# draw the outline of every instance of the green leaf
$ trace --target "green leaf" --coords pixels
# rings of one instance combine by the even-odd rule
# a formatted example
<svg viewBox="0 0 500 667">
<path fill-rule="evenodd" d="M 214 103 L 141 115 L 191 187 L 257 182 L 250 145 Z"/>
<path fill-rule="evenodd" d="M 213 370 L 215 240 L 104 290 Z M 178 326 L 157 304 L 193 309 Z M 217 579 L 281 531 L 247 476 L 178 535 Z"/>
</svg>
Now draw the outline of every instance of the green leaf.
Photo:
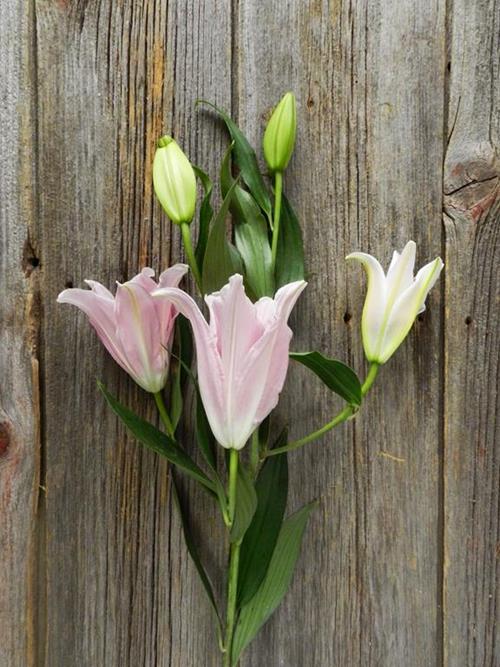
<svg viewBox="0 0 500 667">
<path fill-rule="evenodd" d="M 271 427 L 271 415 L 268 415 L 260 425 L 258 433 L 259 441 L 259 451 L 262 458 L 268 447 L 270 437 Z"/>
<path fill-rule="evenodd" d="M 222 636 L 222 625 L 211 583 L 201 561 L 200 557 L 189 526 L 188 519 L 182 507 L 180 500 L 176 481 L 172 478 L 172 491 L 175 504 L 179 512 L 184 537 L 187 549 L 195 566 L 216 618 L 217 631 L 220 639 Z"/>
<path fill-rule="evenodd" d="M 236 220 L 235 233 L 236 246 L 243 260 L 245 268 L 245 281 L 250 291 L 256 299 L 265 296 L 274 296 L 274 278 L 272 268 L 272 256 L 268 233 L 268 227 L 259 207 L 251 194 L 238 185 L 234 189 L 230 208 Z M 231 173 L 230 160 L 224 159 L 221 170 L 221 189 L 224 197 L 234 183 Z"/>
<path fill-rule="evenodd" d="M 201 203 L 199 213 L 199 224 L 198 239 L 195 252 L 195 257 L 200 270 L 202 270 L 209 233 L 210 223 L 213 216 L 213 210 L 211 204 L 211 199 L 213 188 L 212 182 L 207 174 L 198 167 L 192 165 L 195 173 L 201 182 L 204 190 L 204 196 Z"/>
<path fill-rule="evenodd" d="M 170 415 L 174 429 L 175 430 L 182 414 L 183 404 L 183 390 L 188 374 L 186 368 L 190 367 L 192 359 L 192 339 L 190 329 L 187 320 L 181 315 L 177 315 L 175 326 L 176 332 L 175 338 L 176 348 L 176 354 L 171 354 L 171 388 Z"/>
<path fill-rule="evenodd" d="M 211 469 L 215 471 L 217 470 L 216 456 L 216 441 L 211 431 L 198 388 L 196 394 L 196 435 L 198 444 L 203 456 Z"/>
<path fill-rule="evenodd" d="M 230 542 L 238 542 L 245 534 L 253 518 L 257 505 L 257 495 L 251 478 L 244 466 L 240 464 L 238 470 L 235 513 L 230 536 Z"/>
<path fill-rule="evenodd" d="M 350 367 L 339 361 L 326 357 L 320 353 L 315 351 L 295 353 L 290 353 L 290 357 L 306 366 L 311 370 L 333 391 L 343 398 L 345 401 L 354 406 L 359 407 L 362 401 L 362 397 L 361 384 L 356 374 Z"/>
<path fill-rule="evenodd" d="M 103 384 L 98 381 L 98 386 L 111 408 L 135 437 L 145 446 L 168 459 L 173 464 L 179 467 L 188 475 L 203 485 L 212 493 L 216 492 L 214 484 L 177 443 L 150 423 L 144 420 L 123 405 L 109 393 Z"/>
<path fill-rule="evenodd" d="M 182 367 L 181 363 L 172 356 L 170 363 L 171 368 L 170 369 L 171 382 L 170 389 L 170 417 L 174 431 L 174 433 L 178 425 L 182 414 L 183 404 L 183 398 L 181 384 Z"/>
<path fill-rule="evenodd" d="M 206 104 L 215 110 L 221 117 L 224 121 L 234 143 L 234 151 L 235 161 L 241 172 L 243 179 L 257 203 L 267 216 L 268 220 L 272 220 L 272 210 L 270 197 L 260 171 L 255 152 L 244 135 L 228 114 L 211 103 L 205 100 L 198 100 L 197 104 Z"/>
<path fill-rule="evenodd" d="M 211 469 L 213 474 L 212 477 L 214 481 L 215 489 L 223 516 L 227 517 L 227 498 L 225 490 L 217 469 L 216 442 L 211 430 L 202 402 L 198 386 L 196 392 L 196 438 L 198 446 L 205 460 Z"/>
<path fill-rule="evenodd" d="M 238 184 L 235 182 L 228 192 L 223 201 L 221 208 L 215 217 L 210 230 L 206 248 L 202 274 L 202 278 L 204 293 L 207 294 L 217 291 L 226 284 L 231 275 L 242 272 L 241 259 L 237 251 L 234 247 L 228 240 L 226 234 L 226 226 L 225 222 L 232 196 L 234 187 Z"/>
<path fill-rule="evenodd" d="M 307 505 L 284 521 L 278 539 L 267 573 L 258 590 L 250 602 L 242 607 L 236 628 L 232 648 L 232 666 L 236 665 L 242 651 L 252 640 L 280 603 L 284 596 L 290 584 L 296 562 L 298 558 L 303 535 L 309 515 L 316 503 L 314 502 Z"/>
<path fill-rule="evenodd" d="M 246 533 L 241 546 L 238 588 L 238 602 L 239 606 L 247 603 L 254 596 L 266 574 L 274 551 L 282 523 L 286 506 L 288 486 L 288 470 L 286 453 L 268 458 L 260 472 L 255 486 L 258 500 L 254 517 Z M 286 433 L 283 441 L 282 437 L 277 446 L 282 446 L 286 444 Z"/>
<path fill-rule="evenodd" d="M 275 278 L 276 280 L 276 289 L 291 282 L 304 279 L 305 272 L 304 265 L 304 252 L 301 228 L 297 217 L 291 205 L 283 194 L 280 222 L 280 230 L 278 241 Z"/>
</svg>

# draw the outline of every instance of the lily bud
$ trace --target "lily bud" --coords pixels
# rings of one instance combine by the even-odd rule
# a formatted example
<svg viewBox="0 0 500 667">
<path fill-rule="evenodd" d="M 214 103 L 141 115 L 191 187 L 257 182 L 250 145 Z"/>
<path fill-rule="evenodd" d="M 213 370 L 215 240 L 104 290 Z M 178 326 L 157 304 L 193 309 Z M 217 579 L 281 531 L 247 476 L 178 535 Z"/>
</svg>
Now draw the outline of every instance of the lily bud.
<svg viewBox="0 0 500 667">
<path fill-rule="evenodd" d="M 196 201 L 196 179 L 194 171 L 188 159 L 177 143 L 169 136 L 164 136 L 159 140 L 153 163 L 153 180 L 155 192 L 163 208 L 172 222 L 176 224 L 190 223 L 194 216 Z"/>
<path fill-rule="evenodd" d="M 274 110 L 266 128 L 263 141 L 263 145 L 264 157 L 271 172 L 282 172 L 286 169 L 294 148 L 296 132 L 296 106 L 295 97 L 292 92 L 288 92 L 283 97 Z"/>
<path fill-rule="evenodd" d="M 364 350 L 368 361 L 384 364 L 401 344 L 409 332 L 418 314 L 425 310 L 425 301 L 429 292 L 437 280 L 444 265 L 439 257 L 424 266 L 413 276 L 416 248 L 414 241 L 409 241 L 400 255 L 395 251 L 386 275 L 379 262 L 371 255 L 360 252 L 351 253 L 346 259 L 355 259 L 363 264 L 368 277 L 368 289 L 362 316 L 362 334 Z"/>
</svg>

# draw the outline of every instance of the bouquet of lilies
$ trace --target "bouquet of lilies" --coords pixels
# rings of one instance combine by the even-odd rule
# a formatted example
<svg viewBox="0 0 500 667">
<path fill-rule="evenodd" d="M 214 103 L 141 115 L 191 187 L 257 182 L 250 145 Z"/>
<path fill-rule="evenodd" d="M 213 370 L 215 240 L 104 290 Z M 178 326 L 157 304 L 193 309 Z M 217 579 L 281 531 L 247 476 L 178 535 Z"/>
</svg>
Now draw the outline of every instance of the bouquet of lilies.
<svg viewBox="0 0 500 667">
<path fill-rule="evenodd" d="M 58 301 L 78 306 L 86 315 L 113 359 L 157 402 L 161 430 L 120 403 L 102 384 L 98 384 L 108 404 L 139 442 L 167 459 L 174 467 L 172 490 L 189 551 L 212 608 L 224 667 L 236 666 L 241 654 L 280 603 L 290 583 L 313 501 L 286 517 L 288 481 L 287 453 L 315 440 L 357 413 L 381 366 L 386 363 L 406 337 L 444 265 L 439 257 L 424 266 L 414 277 L 415 243 L 410 240 L 401 253 L 395 251 L 386 274 L 375 257 L 358 251 L 346 258 L 359 261 L 367 271 L 368 287 L 362 318 L 362 340 L 369 368 L 363 383 L 349 366 L 317 351 L 290 352 L 292 332 L 287 323 L 292 309 L 306 287 L 302 235 L 295 211 L 283 192 L 283 178 L 294 149 L 296 130 L 296 108 L 294 95 L 288 92 L 274 109 L 264 133 L 263 150 L 269 178 L 263 177 L 253 148 L 229 115 L 211 105 L 226 125 L 231 140 L 220 169 L 221 207 L 216 213 L 212 207 L 212 180 L 198 167 L 192 165 L 177 143 L 169 136 L 160 138 L 152 167 L 155 192 L 170 221 L 180 227 L 187 264 L 177 264 L 163 271 L 156 282 L 154 269 L 146 268 L 130 280 L 117 286 L 115 295 L 95 280 L 86 281 L 90 289 L 64 289 Z M 286 429 L 275 434 L 270 418 L 283 388 L 290 359 L 305 366 L 346 402 L 344 408 L 326 424 L 298 440 L 289 441 Z M 174 474 L 185 474 L 202 486 L 211 502 L 216 503 L 227 532 L 227 595 L 223 607 L 216 597 L 191 533 Z M 194 425 L 193 443 L 182 442 L 178 434 L 191 431 L 182 428 L 185 392 L 191 390 L 196 398 Z M 196 285 L 198 301 L 178 286 L 189 269 Z M 196 215 L 199 183 L 202 194 Z M 193 246 L 193 227 L 197 227 L 196 242 Z"/>
</svg>

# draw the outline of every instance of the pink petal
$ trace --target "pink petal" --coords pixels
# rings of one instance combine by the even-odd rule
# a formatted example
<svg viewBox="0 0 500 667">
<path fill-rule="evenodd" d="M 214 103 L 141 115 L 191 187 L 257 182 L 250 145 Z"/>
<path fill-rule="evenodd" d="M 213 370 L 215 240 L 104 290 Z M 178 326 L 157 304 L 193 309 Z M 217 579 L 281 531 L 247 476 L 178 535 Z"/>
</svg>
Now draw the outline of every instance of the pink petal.
<svg viewBox="0 0 500 667">
<path fill-rule="evenodd" d="M 257 342 L 247 355 L 242 373 L 236 380 L 234 390 L 233 425 L 233 448 L 241 449 L 255 428 L 276 406 L 285 380 L 289 362 L 288 351 L 292 333 L 288 326 L 276 321 L 272 327 Z"/>
<path fill-rule="evenodd" d="M 158 287 L 162 288 L 165 287 L 177 287 L 179 283 L 189 269 L 188 265 L 180 263 L 177 263 L 160 274 Z"/>
<path fill-rule="evenodd" d="M 93 281 L 87 281 L 92 287 L 92 291 L 74 288 L 65 290 L 58 295 L 57 303 L 67 303 L 76 306 L 88 316 L 90 323 L 94 328 L 105 347 L 119 365 L 130 373 L 131 371 L 120 343 L 116 335 L 116 324 L 114 312 L 114 298 L 110 299 L 103 291 L 110 293 L 104 287 Z"/>
<path fill-rule="evenodd" d="M 93 292 L 99 296 L 109 299 L 114 302 L 114 295 L 104 286 L 100 283 L 96 281 L 92 280 L 85 280 L 84 282 L 90 287 Z"/>
<path fill-rule="evenodd" d="M 115 304 L 115 308 L 118 336 L 129 366 L 132 368 L 134 376 L 141 386 L 150 387 L 147 391 L 152 391 L 151 387 L 164 384 L 168 362 L 168 356 L 161 345 L 160 336 L 160 325 L 153 300 L 149 293 L 137 282 L 130 281 L 118 286 Z"/>
<path fill-rule="evenodd" d="M 164 347 L 170 348 L 177 312 L 173 304 L 168 301 L 165 297 L 164 299 L 154 299 L 154 302 L 160 323 L 161 337 L 161 342 Z M 188 265 L 179 263 L 167 269 L 160 275 L 159 282 L 159 287 L 176 287 L 188 271 Z"/>
<path fill-rule="evenodd" d="M 150 293 L 157 289 L 157 284 L 154 280 L 155 273 L 153 269 L 149 267 L 146 267 L 141 270 L 142 271 L 124 284 L 136 284 L 141 286 L 146 292 Z"/>
<path fill-rule="evenodd" d="M 209 295 L 205 299 L 210 312 L 210 329 L 217 339 L 218 350 L 222 360 L 226 382 L 230 383 L 230 379 L 236 370 L 235 365 L 239 360 L 244 359 L 246 353 L 264 332 L 264 328 L 258 319 L 254 306 L 245 293 L 242 275 L 236 274 L 230 277 L 229 282 L 218 292 Z"/>
<path fill-rule="evenodd" d="M 197 354 L 198 379 L 203 402 L 209 422 L 215 437 L 222 444 L 225 438 L 224 385 L 224 376 L 215 338 L 201 312 L 193 299 L 179 288 L 163 288 L 155 291 L 154 298 L 161 299 L 166 299 L 174 304 L 177 310 L 190 321 L 195 339 Z"/>
<path fill-rule="evenodd" d="M 282 322 L 286 323 L 295 304 L 298 298 L 307 285 L 307 282 L 302 280 L 300 281 L 296 281 L 283 286 L 277 292 L 275 296 L 276 308 L 276 315 Z"/>
<path fill-rule="evenodd" d="M 289 361 L 288 352 L 292 333 L 286 322 L 293 306 L 306 285 L 305 281 L 297 281 L 281 288 L 276 295 L 274 305 L 274 314 L 271 318 L 271 300 L 260 300 L 253 308 L 267 323 L 266 330 L 253 345 L 241 358 L 237 367 L 237 372 L 232 380 L 230 421 L 232 429 L 232 446 L 237 449 L 243 447 L 248 438 L 257 425 L 266 417 L 277 404 L 286 376 Z M 242 322 L 242 327 L 246 324 Z"/>
</svg>

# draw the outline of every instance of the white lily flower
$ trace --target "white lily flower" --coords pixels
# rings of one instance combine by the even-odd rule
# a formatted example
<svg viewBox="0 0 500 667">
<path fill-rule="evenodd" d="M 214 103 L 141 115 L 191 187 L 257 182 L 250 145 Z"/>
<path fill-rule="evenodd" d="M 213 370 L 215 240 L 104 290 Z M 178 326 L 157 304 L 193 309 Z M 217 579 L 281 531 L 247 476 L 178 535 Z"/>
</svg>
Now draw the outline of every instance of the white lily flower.
<svg viewBox="0 0 500 667">
<path fill-rule="evenodd" d="M 362 334 L 364 350 L 368 361 L 380 364 L 385 363 L 401 344 L 409 332 L 418 314 L 425 310 L 425 300 L 430 290 L 437 280 L 444 265 L 440 257 L 427 264 L 413 277 L 416 248 L 415 241 L 409 241 L 400 255 L 395 251 L 386 276 L 377 259 L 367 253 L 357 252 L 349 254 L 346 259 L 355 259 L 361 262 L 367 272 L 368 288 L 362 316 Z"/>
</svg>

